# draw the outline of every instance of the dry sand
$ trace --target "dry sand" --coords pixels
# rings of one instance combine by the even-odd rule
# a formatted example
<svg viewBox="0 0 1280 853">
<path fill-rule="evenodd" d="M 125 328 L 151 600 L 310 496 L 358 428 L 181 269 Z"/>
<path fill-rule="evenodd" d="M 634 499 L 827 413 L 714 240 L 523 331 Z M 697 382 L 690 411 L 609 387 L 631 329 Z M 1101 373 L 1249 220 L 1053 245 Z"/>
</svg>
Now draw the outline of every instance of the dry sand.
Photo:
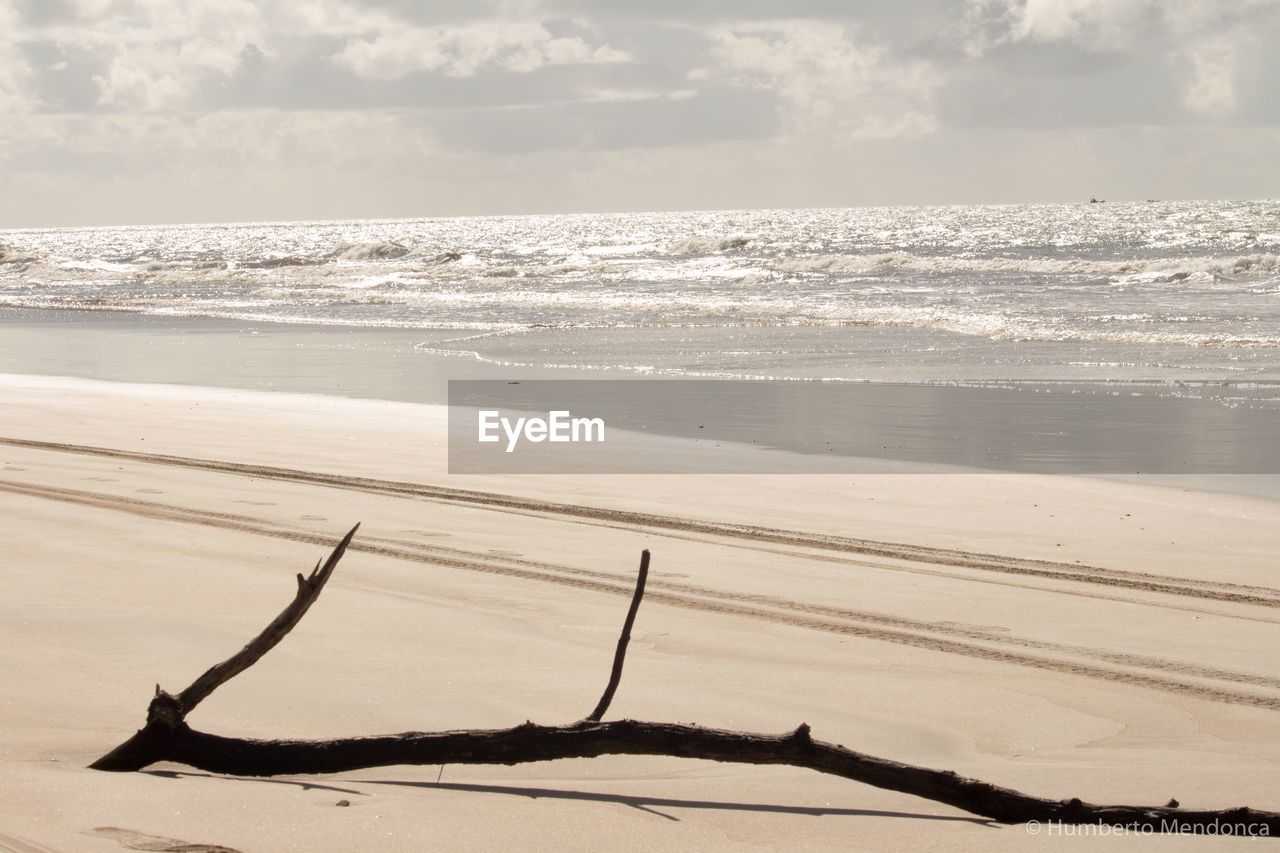
<svg viewBox="0 0 1280 853">
<path fill-rule="evenodd" d="M 780 733 L 807 721 L 815 736 L 872 754 L 955 771 L 1043 796 L 1130 803 L 1280 809 L 1280 585 L 1275 573 L 1280 504 L 1253 498 L 1092 480 L 1011 475 L 642 476 L 450 477 L 445 472 L 445 411 L 437 407 L 281 394 L 0 376 L 0 527 L 3 531 L 0 610 L 0 851 L 166 849 L 156 838 L 244 851 L 467 849 L 611 850 L 730 849 L 1020 850 L 1098 845 L 1187 850 L 1260 843 L 1231 839 L 1068 836 L 989 824 L 935 803 L 801 770 L 657 758 L 614 757 L 502 767 L 392 767 L 328 776 L 260 780 L 218 777 L 169 765 L 134 774 L 94 773 L 85 766 L 137 729 L 156 681 L 175 691 L 253 636 L 293 596 L 293 574 L 308 568 L 357 520 L 364 526 L 320 601 L 279 648 L 205 701 L 189 720 L 198 729 L 246 737 L 316 737 L 575 721 L 592 708 L 603 685 L 641 548 L 653 551 L 652 597 L 641 609 L 622 686 L 608 715 Z M 519 496 L 520 502 L 476 501 L 440 487 Z"/>
</svg>

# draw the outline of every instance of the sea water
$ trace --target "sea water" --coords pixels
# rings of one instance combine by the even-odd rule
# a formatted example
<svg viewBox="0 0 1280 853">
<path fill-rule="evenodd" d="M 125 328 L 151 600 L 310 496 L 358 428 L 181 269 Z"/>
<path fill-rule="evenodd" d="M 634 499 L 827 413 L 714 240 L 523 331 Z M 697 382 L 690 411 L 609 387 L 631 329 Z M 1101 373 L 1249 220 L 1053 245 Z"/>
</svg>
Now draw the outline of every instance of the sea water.
<svg viewBox="0 0 1280 853">
<path fill-rule="evenodd" d="M 769 409 L 803 391 L 762 387 L 730 391 L 760 395 L 725 437 L 791 450 L 858 455 L 912 444 L 912 459 L 1051 470 L 1136 471 L 1154 464 L 1139 453 L 1157 432 L 1178 445 L 1155 460 L 1186 474 L 1280 470 L 1280 202 L 1254 201 L 735 211 L 10 230 L 0 236 L 0 368 L 131 380 L 189 382 L 443 402 L 445 379 L 484 379 L 568 377 L 801 380 L 797 385 L 871 384 L 866 392 L 820 395 L 822 406 L 842 405 L 828 423 Z M 664 395 L 653 390 L 643 406 L 648 431 L 703 436 L 712 416 L 685 424 L 688 405 L 658 406 Z M 955 430 L 966 412 L 977 420 L 978 461 L 954 455 Z M 1032 432 L 992 447 L 991 412 Z M 1107 425 L 1121 415 L 1137 439 Z M 1053 425 L 1051 445 L 1042 445 L 1040 421 Z M 1048 395 L 1071 404 L 1042 409 Z M 1011 448 L 1033 448 L 1008 463 Z"/>
<path fill-rule="evenodd" d="M 648 213 L 8 230 L 0 233 L 0 308 L 129 312 L 159 318 L 195 317 L 385 330 L 413 336 L 417 352 L 514 369 L 571 368 L 597 375 L 973 383 L 1117 382 L 1145 393 L 1214 397 L 1225 405 L 1275 405 L 1280 398 L 1280 202 L 1162 202 Z"/>
</svg>

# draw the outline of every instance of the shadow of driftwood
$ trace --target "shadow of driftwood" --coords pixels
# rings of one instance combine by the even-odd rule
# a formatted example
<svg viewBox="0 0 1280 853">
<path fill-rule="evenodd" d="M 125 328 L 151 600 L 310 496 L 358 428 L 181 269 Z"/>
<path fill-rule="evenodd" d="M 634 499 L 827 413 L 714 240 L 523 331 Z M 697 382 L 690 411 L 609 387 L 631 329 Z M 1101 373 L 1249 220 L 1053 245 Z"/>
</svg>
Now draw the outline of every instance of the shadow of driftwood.
<svg viewBox="0 0 1280 853">
<path fill-rule="evenodd" d="M 973 823 L 983 825 L 992 825 L 990 821 L 978 817 L 949 816 L 867 809 L 859 809 L 716 801 L 683 799 L 516 786 L 462 783 L 426 782 L 395 780 L 362 780 L 366 784 L 410 787 L 523 797 L 620 804 L 655 814 L 673 821 L 680 818 L 660 812 L 659 808 L 682 809 L 732 810 L 809 816 L 882 817 Z"/>
<path fill-rule="evenodd" d="M 363 791 L 306 781 L 263 777 L 227 776 L 216 774 L 166 770 L 143 770 L 144 774 L 166 778 L 188 778 L 227 779 L 283 785 L 295 786 L 305 790 L 322 790 L 361 796 L 367 796 Z"/>
<path fill-rule="evenodd" d="M 991 821 L 976 817 L 934 815 L 918 813 L 822 806 L 794 806 L 766 803 L 752 803 L 685 799 L 606 793 L 535 787 L 465 783 L 429 782 L 401 780 L 360 780 L 363 785 L 395 786 L 511 796 L 533 799 L 553 799 L 583 802 L 615 803 L 644 811 L 675 821 L 680 819 L 658 809 L 687 809 L 732 810 L 808 816 L 867 817 L 882 817 L 972 823 L 990 826 Z M 194 778 L 217 779 L 295 786 L 304 790 L 323 790 L 359 796 L 369 796 L 366 791 L 294 779 L 234 776 L 169 770 L 145 770 L 145 774 L 165 778 Z"/>
</svg>

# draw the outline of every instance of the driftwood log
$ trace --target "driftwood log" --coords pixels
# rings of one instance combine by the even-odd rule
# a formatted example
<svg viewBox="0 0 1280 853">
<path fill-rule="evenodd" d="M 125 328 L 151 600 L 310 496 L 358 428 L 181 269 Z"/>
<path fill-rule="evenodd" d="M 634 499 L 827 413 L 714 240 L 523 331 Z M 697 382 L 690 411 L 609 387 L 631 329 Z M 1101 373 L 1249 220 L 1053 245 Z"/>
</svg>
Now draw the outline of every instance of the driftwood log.
<svg viewBox="0 0 1280 853">
<path fill-rule="evenodd" d="M 388 765 L 504 764 L 616 754 L 661 755 L 753 764 L 781 764 L 806 768 L 933 800 L 1000 823 L 1053 822 L 1124 827 L 1132 831 L 1244 835 L 1280 837 L 1280 813 L 1249 809 L 1191 810 L 1171 805 L 1156 807 L 1089 804 L 1078 799 L 1056 800 L 1040 798 L 959 775 L 870 756 L 813 738 L 807 723 L 780 735 L 756 734 L 688 725 L 629 720 L 601 721 L 618 686 L 631 628 L 645 588 L 650 552 L 643 551 L 636 589 L 618 643 L 609 682 L 596 708 L 580 722 L 548 727 L 530 722 L 508 729 L 402 733 L 393 735 L 310 741 L 229 738 L 195 731 L 184 718 L 216 688 L 260 659 L 296 625 L 322 590 L 358 528 L 358 523 L 308 577 L 299 574 L 296 597 L 262 632 L 231 658 L 209 669 L 176 697 L 157 686 L 143 729 L 90 766 L 103 771 L 136 771 L 158 762 L 174 762 L 210 772 L 248 776 L 331 773 Z"/>
</svg>

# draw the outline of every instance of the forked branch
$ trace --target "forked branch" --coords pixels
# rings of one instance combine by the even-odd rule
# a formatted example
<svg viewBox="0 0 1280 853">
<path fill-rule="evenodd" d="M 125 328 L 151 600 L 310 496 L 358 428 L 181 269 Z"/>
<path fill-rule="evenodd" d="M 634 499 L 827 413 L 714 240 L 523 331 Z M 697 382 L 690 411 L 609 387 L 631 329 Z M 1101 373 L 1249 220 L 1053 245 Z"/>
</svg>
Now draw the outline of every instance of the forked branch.
<svg viewBox="0 0 1280 853">
<path fill-rule="evenodd" d="M 236 654 L 206 671 L 176 697 L 184 717 L 218 687 L 255 663 L 282 640 L 302 618 L 317 598 L 360 526 L 358 522 L 339 543 L 323 563 L 319 562 L 309 576 L 305 577 L 300 573 L 296 575 L 298 587 L 294 600 L 256 637 Z"/>
<path fill-rule="evenodd" d="M 617 647 L 610 680 L 594 712 L 580 722 L 562 726 L 523 725 L 502 730 L 469 730 L 312 741 L 231 739 L 195 731 L 185 723 L 184 716 L 217 687 L 258 660 L 287 634 L 315 600 L 356 531 L 354 527 L 308 579 L 299 575 L 299 590 L 292 604 L 238 654 L 209 670 L 175 698 L 157 688 L 144 729 L 91 765 L 95 770 L 134 771 L 165 760 L 212 772 L 251 776 L 340 772 L 387 765 L 504 764 L 616 754 L 662 755 L 741 763 L 792 765 L 934 800 L 998 822 L 1057 821 L 1066 824 L 1118 825 L 1149 832 L 1280 836 L 1280 813 L 1243 808 L 1212 811 L 1183 810 L 1175 806 L 1157 807 L 1094 805 L 1077 799 L 1049 800 L 943 771 L 878 758 L 813 739 L 806 723 L 783 735 L 763 735 L 686 725 L 627 720 L 601 722 L 620 680 L 626 650 L 647 577 L 649 552 L 643 552 L 638 581 Z"/>
<path fill-rule="evenodd" d="M 278 644 L 302 618 L 322 591 L 359 527 L 358 522 L 337 545 L 326 560 L 316 566 L 309 576 L 297 575 L 297 590 L 294 598 L 270 624 L 235 655 L 209 669 L 176 696 L 165 691 L 157 684 L 154 696 L 149 705 L 146 725 L 131 738 L 90 765 L 91 769 L 126 771 L 137 770 L 164 758 L 152 757 L 160 744 L 169 742 L 179 730 L 188 731 L 183 720 L 199 703 L 225 682 L 247 669 Z"/>
</svg>

